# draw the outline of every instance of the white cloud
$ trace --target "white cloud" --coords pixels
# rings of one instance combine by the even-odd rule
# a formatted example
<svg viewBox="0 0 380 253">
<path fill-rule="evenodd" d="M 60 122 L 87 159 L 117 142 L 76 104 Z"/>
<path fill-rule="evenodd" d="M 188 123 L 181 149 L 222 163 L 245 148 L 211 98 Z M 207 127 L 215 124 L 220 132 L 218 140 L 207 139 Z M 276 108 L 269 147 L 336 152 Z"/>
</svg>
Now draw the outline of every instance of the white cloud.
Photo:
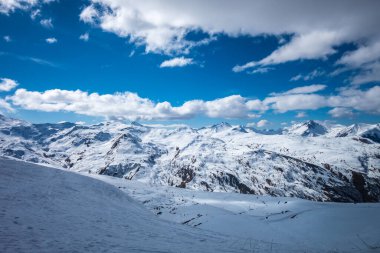
<svg viewBox="0 0 380 253">
<path fill-rule="evenodd" d="M 82 10 L 80 14 L 80 20 L 87 23 L 94 23 L 96 18 L 100 17 L 98 16 L 98 12 L 95 8 L 94 5 L 89 5 Z"/>
<path fill-rule="evenodd" d="M 302 94 L 313 93 L 324 90 L 327 86 L 322 84 L 312 84 L 314 85 L 303 86 L 297 87 L 292 89 L 285 92 L 279 93 L 273 93 L 270 95 L 283 95 Z"/>
<path fill-rule="evenodd" d="M 356 70 L 356 73 L 351 80 L 353 85 L 360 85 L 365 83 L 374 82 L 380 82 L 380 72 L 379 74 L 380 66 L 380 42 L 377 41 L 363 45 L 359 45 L 357 49 L 353 51 L 346 53 L 335 63 L 341 67 L 333 73 L 338 74 L 350 70 Z"/>
<path fill-rule="evenodd" d="M 30 15 L 31 19 L 34 20 L 41 15 L 41 10 L 39 9 L 35 9 L 37 10 L 32 11 Z"/>
<path fill-rule="evenodd" d="M 128 92 L 102 95 L 97 93 L 89 93 L 79 90 L 74 91 L 55 89 L 42 92 L 30 91 L 23 89 L 18 89 L 15 94 L 6 98 L 7 101 L 12 102 L 13 105 L 29 110 L 35 110 L 51 112 L 64 111 L 85 115 L 112 118 L 117 119 L 140 120 L 162 120 L 187 119 L 200 116 L 212 118 L 257 118 L 263 113 L 269 110 L 274 110 L 275 112 L 282 113 L 289 111 L 297 111 L 316 110 L 322 108 L 343 108 L 371 114 L 380 114 L 380 86 L 375 86 L 366 90 L 350 88 L 342 89 L 335 95 L 321 95 L 309 93 L 302 93 L 294 94 L 294 90 L 288 94 L 285 92 L 280 94 L 272 95 L 262 100 L 245 98 L 239 95 L 233 95 L 226 97 L 208 101 L 200 100 L 190 100 L 177 107 L 173 106 L 167 101 L 157 103 L 147 98 L 141 98 L 135 93 Z M 336 110 L 330 113 L 336 115 Z"/>
<path fill-rule="evenodd" d="M 54 27 L 53 26 L 52 19 L 50 18 L 48 19 L 42 19 L 40 22 L 40 24 L 44 27 L 49 29 Z"/>
<path fill-rule="evenodd" d="M 380 60 L 379 62 L 375 62 L 371 64 L 369 64 L 363 67 L 360 73 L 353 77 L 351 81 L 353 85 L 358 85 L 371 82 L 379 82 L 380 80 Z"/>
<path fill-rule="evenodd" d="M 351 109 L 342 107 L 337 107 L 332 109 L 327 113 L 330 114 L 332 117 L 337 118 L 351 118 L 354 114 Z"/>
<path fill-rule="evenodd" d="M 257 122 L 257 127 L 263 127 L 268 125 L 269 123 L 270 122 L 264 119 L 261 120 Z"/>
<path fill-rule="evenodd" d="M 57 43 L 58 40 L 56 38 L 52 37 L 51 38 L 47 38 L 45 41 L 49 44 L 52 44 Z"/>
<path fill-rule="evenodd" d="M 87 41 L 89 40 L 89 33 L 83 33 L 85 34 L 81 34 L 79 37 L 80 40 Z"/>
<path fill-rule="evenodd" d="M 349 88 L 341 89 L 337 95 L 326 96 L 315 94 L 289 94 L 289 91 L 284 93 L 276 94 L 266 98 L 261 102 L 269 108 L 281 113 L 297 110 L 315 110 L 327 107 L 344 107 L 372 114 L 380 114 L 380 100 L 377 98 L 380 97 L 380 86 L 375 86 L 366 90 L 362 90 L 353 88 Z M 291 89 L 291 93 L 295 93 Z"/>
<path fill-rule="evenodd" d="M 248 100 L 246 104 L 247 104 L 248 109 L 251 110 L 263 112 L 269 109 L 270 108 L 261 101 L 262 100 L 256 99 L 250 99 L 252 100 Z"/>
<path fill-rule="evenodd" d="M 210 101 L 196 100 L 187 101 L 182 106 L 174 107 L 168 102 L 155 103 L 148 99 L 139 97 L 137 94 L 128 92 L 123 93 L 109 94 L 101 95 L 97 93 L 89 93 L 78 90 L 74 91 L 62 90 L 57 89 L 40 92 L 28 91 L 24 89 L 18 89 L 13 96 L 6 97 L 15 105 L 28 110 L 37 110 L 50 112 L 65 111 L 72 112 L 84 115 L 135 120 L 157 120 L 186 119 L 201 115 L 213 118 L 250 118 L 250 111 L 246 104 L 247 100 L 239 95 L 235 95 Z"/>
<path fill-rule="evenodd" d="M 331 96 L 326 98 L 328 107 L 344 107 L 354 109 L 358 111 L 363 111 L 369 113 L 376 114 L 380 114 L 380 86 L 374 86 L 374 87 L 364 90 L 357 89 L 351 88 L 341 90 L 337 96 Z"/>
<path fill-rule="evenodd" d="M 270 108 L 279 112 L 282 113 L 289 111 L 298 110 L 315 110 L 326 106 L 326 99 L 324 96 L 315 94 L 296 94 L 292 95 L 283 95 L 265 98 L 262 102 Z"/>
<path fill-rule="evenodd" d="M 9 42 L 13 41 L 12 40 L 10 36 L 7 35 L 3 37 L 4 41 Z"/>
<path fill-rule="evenodd" d="M 132 50 L 129 55 L 128 57 L 130 58 L 134 56 L 136 52 L 135 50 Z"/>
<path fill-rule="evenodd" d="M 0 99 L 0 108 L 2 108 L 9 112 L 13 112 L 15 111 L 13 107 L 12 109 L 12 107 L 6 100 L 2 99 Z"/>
<path fill-rule="evenodd" d="M 233 68 L 233 72 L 240 72 L 253 67 L 270 65 L 279 64 L 291 61 L 307 59 L 323 59 L 337 51 L 333 47 L 340 44 L 344 41 L 344 37 L 341 33 L 333 31 L 312 31 L 312 32 L 295 36 L 290 42 L 282 46 L 263 59 L 259 61 L 252 61 L 240 66 L 238 65 Z"/>
<path fill-rule="evenodd" d="M 176 58 L 175 58 L 168 60 L 165 61 L 160 64 L 160 68 L 171 67 L 169 68 L 176 67 L 183 67 L 185 66 L 194 64 L 193 60 L 192 58 L 178 57 Z"/>
<path fill-rule="evenodd" d="M 248 73 L 253 74 L 261 74 L 266 73 L 274 69 L 275 68 L 264 67 L 259 68 L 255 69 Z"/>
<path fill-rule="evenodd" d="M 300 0 L 278 1 L 273 0 L 261 1 L 240 0 L 236 1 L 213 1 L 193 0 L 161 1 L 149 0 L 141 1 L 99 0 L 91 0 L 90 4 L 84 8 L 80 16 L 83 21 L 98 26 L 102 29 L 130 39 L 130 41 L 145 46 L 147 52 L 169 53 L 186 51 L 194 44 L 185 37 L 189 32 L 200 30 L 211 36 L 218 34 L 225 34 L 229 36 L 249 35 L 253 36 L 265 34 L 279 36 L 287 34 L 294 35 L 293 39 L 260 62 L 267 65 L 300 59 L 319 59 L 334 53 L 334 46 L 342 43 L 372 38 L 379 35 L 378 26 L 378 10 L 380 6 L 380 2 L 367 0 L 361 1 L 349 1 L 339 0 L 331 2 L 321 1 L 304 1 Z"/>
<path fill-rule="evenodd" d="M 18 84 L 16 81 L 8 78 L 0 78 L 0 91 L 9 91 L 15 88 Z"/>
<path fill-rule="evenodd" d="M 298 112 L 295 117 L 298 118 L 304 118 L 308 116 L 307 113 L 303 112 Z"/>
<path fill-rule="evenodd" d="M 365 64 L 376 61 L 380 58 L 380 41 L 379 41 L 367 46 L 362 46 L 357 49 L 357 50 L 344 54 L 337 62 L 337 64 L 340 64 L 349 66 L 354 68 L 359 67 L 360 67 Z"/>
<path fill-rule="evenodd" d="M 0 0 L 0 13 L 4 14 L 9 15 L 9 13 L 13 12 L 17 9 L 21 9 L 24 10 L 28 9 L 33 6 L 34 6 L 39 2 L 36 0 Z"/>
<path fill-rule="evenodd" d="M 316 69 L 304 75 L 303 74 L 299 74 L 291 78 L 290 81 L 297 81 L 301 80 L 306 81 L 312 80 L 316 78 L 325 74 L 325 71 L 319 70 L 320 69 Z"/>
</svg>

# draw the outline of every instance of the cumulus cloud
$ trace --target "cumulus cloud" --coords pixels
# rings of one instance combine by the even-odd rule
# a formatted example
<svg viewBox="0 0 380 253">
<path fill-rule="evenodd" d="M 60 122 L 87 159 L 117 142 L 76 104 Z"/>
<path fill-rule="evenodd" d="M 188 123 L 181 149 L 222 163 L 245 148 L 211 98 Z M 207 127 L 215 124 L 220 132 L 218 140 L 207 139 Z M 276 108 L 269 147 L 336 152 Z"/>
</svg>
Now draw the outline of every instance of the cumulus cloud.
<svg viewBox="0 0 380 253">
<path fill-rule="evenodd" d="M 380 42 L 378 41 L 374 43 L 367 46 L 364 46 L 360 47 L 356 50 L 347 53 L 342 56 L 337 62 L 337 64 L 348 65 L 346 66 L 355 67 L 359 67 L 365 64 L 378 60 L 380 56 Z"/>
<path fill-rule="evenodd" d="M 367 64 L 374 61 L 380 62 L 379 42 L 380 34 L 378 27 L 379 22 L 378 9 L 380 9 L 380 2 L 368 0 L 359 1 L 351 0 L 323 1 L 301 0 L 277 1 L 273 0 L 261 1 L 240 0 L 236 1 L 218 0 L 205 1 L 199 0 L 157 1 L 153 0 L 137 1 L 128 0 L 124 1 L 114 0 L 90 0 L 89 4 L 83 8 L 80 14 L 80 19 L 84 22 L 120 36 L 139 46 L 144 46 L 147 53 L 161 53 L 171 55 L 188 54 L 192 48 L 207 44 L 216 39 L 221 34 L 233 37 L 244 35 L 254 36 L 267 35 L 272 35 L 280 38 L 278 48 L 262 59 L 247 62 L 233 67 L 233 71 L 238 72 L 245 71 L 252 74 L 265 73 L 270 70 L 269 66 L 299 60 L 326 59 L 337 52 L 336 48 L 346 43 L 353 43 L 358 45 L 358 50 L 345 55 L 338 61 L 338 65 L 347 67 L 346 69 L 359 68 L 358 78 L 352 81 L 357 84 L 379 80 L 377 69 L 369 67 L 377 65 L 370 65 L 363 69 L 363 63 Z M 192 32 L 201 31 L 206 37 L 199 40 L 190 40 L 188 35 Z M 292 80 L 311 80 L 321 73 L 295 76 Z M 290 40 L 283 40 L 284 35 L 290 36 Z"/>
<path fill-rule="evenodd" d="M 47 38 L 45 41 L 49 44 L 52 44 L 57 43 L 58 40 L 56 38 L 52 37 L 51 38 Z"/>
<path fill-rule="evenodd" d="M 53 28 L 53 26 L 52 19 L 50 18 L 48 19 L 42 19 L 40 22 L 40 24 L 44 27 L 49 29 Z"/>
<path fill-rule="evenodd" d="M 244 70 L 258 66 L 264 66 L 278 64 L 287 62 L 291 61 L 307 59 L 323 59 L 337 51 L 333 47 L 340 44 L 344 41 L 344 37 L 341 33 L 333 31 L 312 31 L 312 32 L 295 36 L 290 42 L 282 46 L 273 52 L 268 56 L 259 61 L 255 61 L 249 62 L 241 66 L 238 65 L 233 68 L 233 71 L 238 72 L 244 71 Z"/>
<path fill-rule="evenodd" d="M 236 36 L 241 34 L 254 36 L 264 34 L 279 36 L 286 34 L 294 34 L 293 38 L 289 43 L 284 45 L 264 59 L 259 63 L 264 65 L 275 64 L 298 59 L 319 59 L 335 53 L 334 46 L 346 42 L 354 41 L 371 38 L 379 34 L 378 28 L 378 15 L 377 11 L 380 7 L 380 3 L 376 1 L 365 0 L 360 2 L 352 0 L 346 1 L 341 0 L 330 2 L 305 0 L 277 1 L 273 0 L 263 1 L 251 1 L 247 0 L 229 1 L 211 0 L 206 2 L 201 0 L 187 1 L 183 0 L 173 1 L 161 1 L 149 0 L 143 1 L 91 0 L 88 6 L 83 9 L 80 15 L 81 20 L 99 27 L 106 31 L 112 32 L 122 37 L 127 37 L 132 42 L 144 45 L 147 52 L 155 52 L 170 53 L 174 51 L 186 51 L 192 44 L 186 36 L 189 32 L 200 30 L 210 35 L 221 34 Z"/>
<path fill-rule="evenodd" d="M 117 118 L 133 120 L 155 120 L 186 119 L 201 115 L 213 118 L 245 118 L 250 117 L 250 111 L 246 105 L 247 99 L 237 95 L 227 97 L 210 101 L 196 100 L 187 101 L 182 106 L 174 107 L 168 102 L 164 102 L 156 103 L 146 98 L 141 98 L 137 94 L 128 92 L 123 93 L 109 94 L 88 93 L 80 90 L 72 91 L 55 89 L 42 92 L 28 91 L 24 89 L 18 89 L 13 96 L 7 98 L 15 105 L 30 110 L 38 110 L 50 112 L 65 111 L 92 116 L 102 116 L 110 118 Z"/>
<path fill-rule="evenodd" d="M 254 36 L 264 34 L 279 36 L 286 34 L 294 35 L 288 43 L 282 45 L 266 57 L 258 61 L 253 61 L 236 66 L 232 69 L 237 72 L 252 68 L 259 68 L 251 73 L 264 73 L 262 66 L 266 66 L 304 59 L 324 59 L 336 52 L 335 47 L 347 42 L 370 41 L 380 36 L 377 26 L 379 20 L 377 11 L 380 7 L 380 3 L 375 1 L 336 1 L 332 2 L 295 0 L 283 2 L 273 1 L 210 1 L 206 3 L 200 0 L 190 1 L 129 1 L 107 0 L 93 0 L 82 11 L 80 15 L 81 20 L 128 39 L 134 43 L 145 46 L 146 52 L 154 52 L 170 54 L 175 53 L 186 53 L 196 45 L 208 44 L 211 40 L 199 41 L 189 41 L 187 34 L 192 31 L 200 30 L 214 39 L 217 33 L 232 36 L 244 34 Z M 374 55 L 379 55 L 376 50 Z"/>
<path fill-rule="evenodd" d="M 97 18 L 99 17 L 98 10 L 95 9 L 94 5 L 89 5 L 82 10 L 80 14 L 80 20 L 87 23 L 94 23 Z"/>
<path fill-rule="evenodd" d="M 89 40 L 89 33 L 83 33 L 85 34 L 81 34 L 79 37 L 80 40 L 87 41 Z"/>
<path fill-rule="evenodd" d="M 9 13 L 13 12 L 17 9 L 20 9 L 25 10 L 30 8 L 38 4 L 38 1 L 36 0 L 0 0 L 0 13 L 4 14 L 9 15 Z"/>
<path fill-rule="evenodd" d="M 270 107 L 270 108 L 282 113 L 289 111 L 298 110 L 315 110 L 327 106 L 325 100 L 326 99 L 324 96 L 315 94 L 296 94 L 292 95 L 282 95 L 270 97 L 264 99 L 263 103 Z"/>
<path fill-rule="evenodd" d="M 357 49 L 353 51 L 346 53 L 338 60 L 336 64 L 344 67 L 337 71 L 343 72 L 349 70 L 357 70 L 358 74 L 357 74 L 351 79 L 352 85 L 360 85 L 365 83 L 374 82 L 380 82 L 380 72 L 379 74 L 380 66 L 380 44 L 379 40 L 365 45 L 359 45 Z"/>
<path fill-rule="evenodd" d="M 352 110 L 348 108 L 341 107 L 338 107 L 334 108 L 327 112 L 333 117 L 336 118 L 349 118 L 353 117 L 354 114 Z"/>
<path fill-rule="evenodd" d="M 166 101 L 157 103 L 147 98 L 142 98 L 135 93 L 128 92 L 109 94 L 90 93 L 79 90 L 74 91 L 57 89 L 40 92 L 18 89 L 15 94 L 5 99 L 14 105 L 29 110 L 37 110 L 51 112 L 63 111 L 92 116 L 102 116 L 108 118 L 135 120 L 161 120 L 188 119 L 196 117 L 223 118 L 229 119 L 236 118 L 256 118 L 267 111 L 272 110 L 279 113 L 291 111 L 299 111 L 316 110 L 322 108 L 345 108 L 340 110 L 353 110 L 373 114 L 380 114 L 380 86 L 375 86 L 366 90 L 351 88 L 340 89 L 336 95 L 322 95 L 311 93 L 311 89 L 299 87 L 298 91 L 293 89 L 287 92 L 271 95 L 262 100 L 246 98 L 239 95 L 234 95 L 209 101 L 199 100 L 190 100 L 177 107 Z M 334 117 L 338 114 L 337 109 L 329 114 Z"/>
<path fill-rule="evenodd" d="M 269 121 L 264 119 L 261 120 L 257 122 L 257 127 L 263 127 L 268 125 L 269 123 Z"/>
<path fill-rule="evenodd" d="M 0 78 L 0 91 L 9 91 L 15 88 L 18 84 L 16 81 L 8 78 Z"/>
<path fill-rule="evenodd" d="M 352 78 L 351 82 L 355 85 L 360 85 L 365 83 L 374 82 L 379 82 L 380 80 L 380 60 L 379 62 L 375 62 L 367 65 L 362 68 L 360 73 Z"/>
<path fill-rule="evenodd" d="M 185 66 L 194 64 L 194 62 L 192 58 L 178 57 L 176 58 L 175 58 L 168 60 L 165 61 L 160 64 L 160 68 L 164 68 L 167 67 L 171 68 L 176 67 L 183 67 Z"/>
<path fill-rule="evenodd" d="M 262 101 L 263 104 L 269 108 L 281 113 L 298 110 L 315 110 L 328 107 L 341 107 L 353 109 L 367 113 L 374 114 L 380 114 L 380 100 L 375 96 L 380 96 L 380 86 L 375 86 L 366 90 L 362 90 L 354 88 L 349 88 L 341 89 L 337 95 L 322 95 L 310 93 L 310 90 L 300 87 L 296 93 L 293 89 L 283 93 L 273 94 Z M 303 90 L 306 93 L 297 93 Z"/>
</svg>

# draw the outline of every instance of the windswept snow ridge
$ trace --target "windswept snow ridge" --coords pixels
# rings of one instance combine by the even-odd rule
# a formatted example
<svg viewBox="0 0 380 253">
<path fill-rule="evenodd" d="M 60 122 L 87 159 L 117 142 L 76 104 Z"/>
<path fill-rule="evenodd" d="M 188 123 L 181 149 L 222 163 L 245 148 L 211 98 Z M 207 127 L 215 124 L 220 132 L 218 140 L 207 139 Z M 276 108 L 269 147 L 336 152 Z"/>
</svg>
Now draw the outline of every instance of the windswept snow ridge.
<svg viewBox="0 0 380 253">
<path fill-rule="evenodd" d="M 250 127 L 234 126 L 224 123 L 198 129 L 188 127 L 170 128 L 145 126 L 138 123 L 126 124 L 118 122 L 109 122 L 87 126 L 70 123 L 48 124 L 33 124 L 0 116 L 0 155 L 12 157 L 35 163 L 41 163 L 65 168 L 71 170 L 113 176 L 158 185 L 166 185 L 184 188 L 214 192 L 231 192 L 288 197 L 296 197 L 320 201 L 357 202 L 380 202 L 380 125 L 360 124 L 346 127 L 341 125 L 328 125 L 315 121 L 309 121 L 275 131 L 259 131 Z"/>
</svg>

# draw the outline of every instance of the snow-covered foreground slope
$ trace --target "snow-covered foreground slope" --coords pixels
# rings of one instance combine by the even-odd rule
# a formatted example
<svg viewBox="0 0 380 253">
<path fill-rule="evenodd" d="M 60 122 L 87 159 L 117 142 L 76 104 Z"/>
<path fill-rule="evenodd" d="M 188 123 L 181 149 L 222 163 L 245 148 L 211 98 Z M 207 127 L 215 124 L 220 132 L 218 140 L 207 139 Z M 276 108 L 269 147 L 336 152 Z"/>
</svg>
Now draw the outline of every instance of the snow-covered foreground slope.
<svg viewBox="0 0 380 253">
<path fill-rule="evenodd" d="M 242 126 L 232 126 L 226 123 L 195 129 L 188 127 L 170 128 L 145 126 L 137 123 L 125 124 L 118 122 L 109 122 L 87 126 L 70 123 L 46 124 L 33 124 L 0 116 L 0 155 L 8 156 L 36 163 L 42 163 L 65 168 L 69 170 L 109 175 L 159 185 L 168 185 L 197 190 L 217 192 L 236 192 L 263 195 L 295 197 L 321 201 L 358 202 L 380 202 L 380 126 L 363 124 L 346 127 L 339 125 L 327 126 L 311 120 L 277 131 L 262 131 Z"/>
<path fill-rule="evenodd" d="M 115 187 L 97 180 L 65 171 L 7 159 L 0 158 L 0 252 L 112 252 L 227 252 L 244 251 L 230 247 L 231 243 L 235 241 L 235 237 L 227 237 L 216 233 L 188 227 L 159 219 L 153 214 Z"/>
<path fill-rule="evenodd" d="M 322 203 L 290 198 L 269 197 L 231 193 L 217 193 L 194 191 L 172 187 L 156 186 L 120 178 L 84 173 L 85 176 L 66 171 L 3 158 L 0 158 L 0 252 L 269 252 L 379 252 L 380 248 L 380 203 L 362 204 L 354 204 Z"/>
<path fill-rule="evenodd" d="M 214 193 L 188 190 L 170 187 L 147 185 L 139 182 L 98 175 L 91 176 L 114 185 L 126 192 L 131 196 L 139 201 L 159 217 L 165 220 L 174 221 L 185 225 L 235 238 L 230 246 L 234 251 L 243 250 L 250 252 L 380 252 L 380 203 L 359 204 L 345 203 L 324 203 L 292 198 L 246 195 L 234 193 Z"/>
</svg>

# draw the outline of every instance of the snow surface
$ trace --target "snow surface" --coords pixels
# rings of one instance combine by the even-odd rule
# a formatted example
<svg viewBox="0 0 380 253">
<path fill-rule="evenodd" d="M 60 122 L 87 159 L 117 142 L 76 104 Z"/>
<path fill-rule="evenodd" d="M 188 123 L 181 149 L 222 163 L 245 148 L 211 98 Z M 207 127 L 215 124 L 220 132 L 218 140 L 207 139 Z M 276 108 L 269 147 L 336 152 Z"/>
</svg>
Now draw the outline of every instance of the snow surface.
<svg viewBox="0 0 380 253">
<path fill-rule="evenodd" d="M 166 252 L 245 252 L 238 248 L 232 248 L 231 244 L 238 239 L 234 237 L 227 237 L 217 233 L 181 225 L 159 219 L 123 192 L 111 185 L 91 178 L 61 170 L 8 159 L 0 158 L 0 252 Z"/>
<path fill-rule="evenodd" d="M 291 198 L 284 198 L 226 193 L 215 193 L 195 191 L 171 187 L 149 185 L 125 179 L 87 173 L 79 174 L 0 157 L 0 252 L 379 252 L 380 248 L 380 203 L 364 204 L 321 203 Z M 151 211 L 146 210 L 143 205 Z"/>
<path fill-rule="evenodd" d="M 380 203 L 363 204 L 341 203 L 322 203 L 293 198 L 248 195 L 233 193 L 213 193 L 161 186 L 148 185 L 135 181 L 131 181 L 118 178 L 99 175 L 91 175 L 91 176 L 114 185 L 145 205 L 150 210 L 164 220 L 172 221 L 230 237 L 239 238 L 231 244 L 234 249 L 243 249 L 249 252 L 380 252 Z"/>
</svg>

